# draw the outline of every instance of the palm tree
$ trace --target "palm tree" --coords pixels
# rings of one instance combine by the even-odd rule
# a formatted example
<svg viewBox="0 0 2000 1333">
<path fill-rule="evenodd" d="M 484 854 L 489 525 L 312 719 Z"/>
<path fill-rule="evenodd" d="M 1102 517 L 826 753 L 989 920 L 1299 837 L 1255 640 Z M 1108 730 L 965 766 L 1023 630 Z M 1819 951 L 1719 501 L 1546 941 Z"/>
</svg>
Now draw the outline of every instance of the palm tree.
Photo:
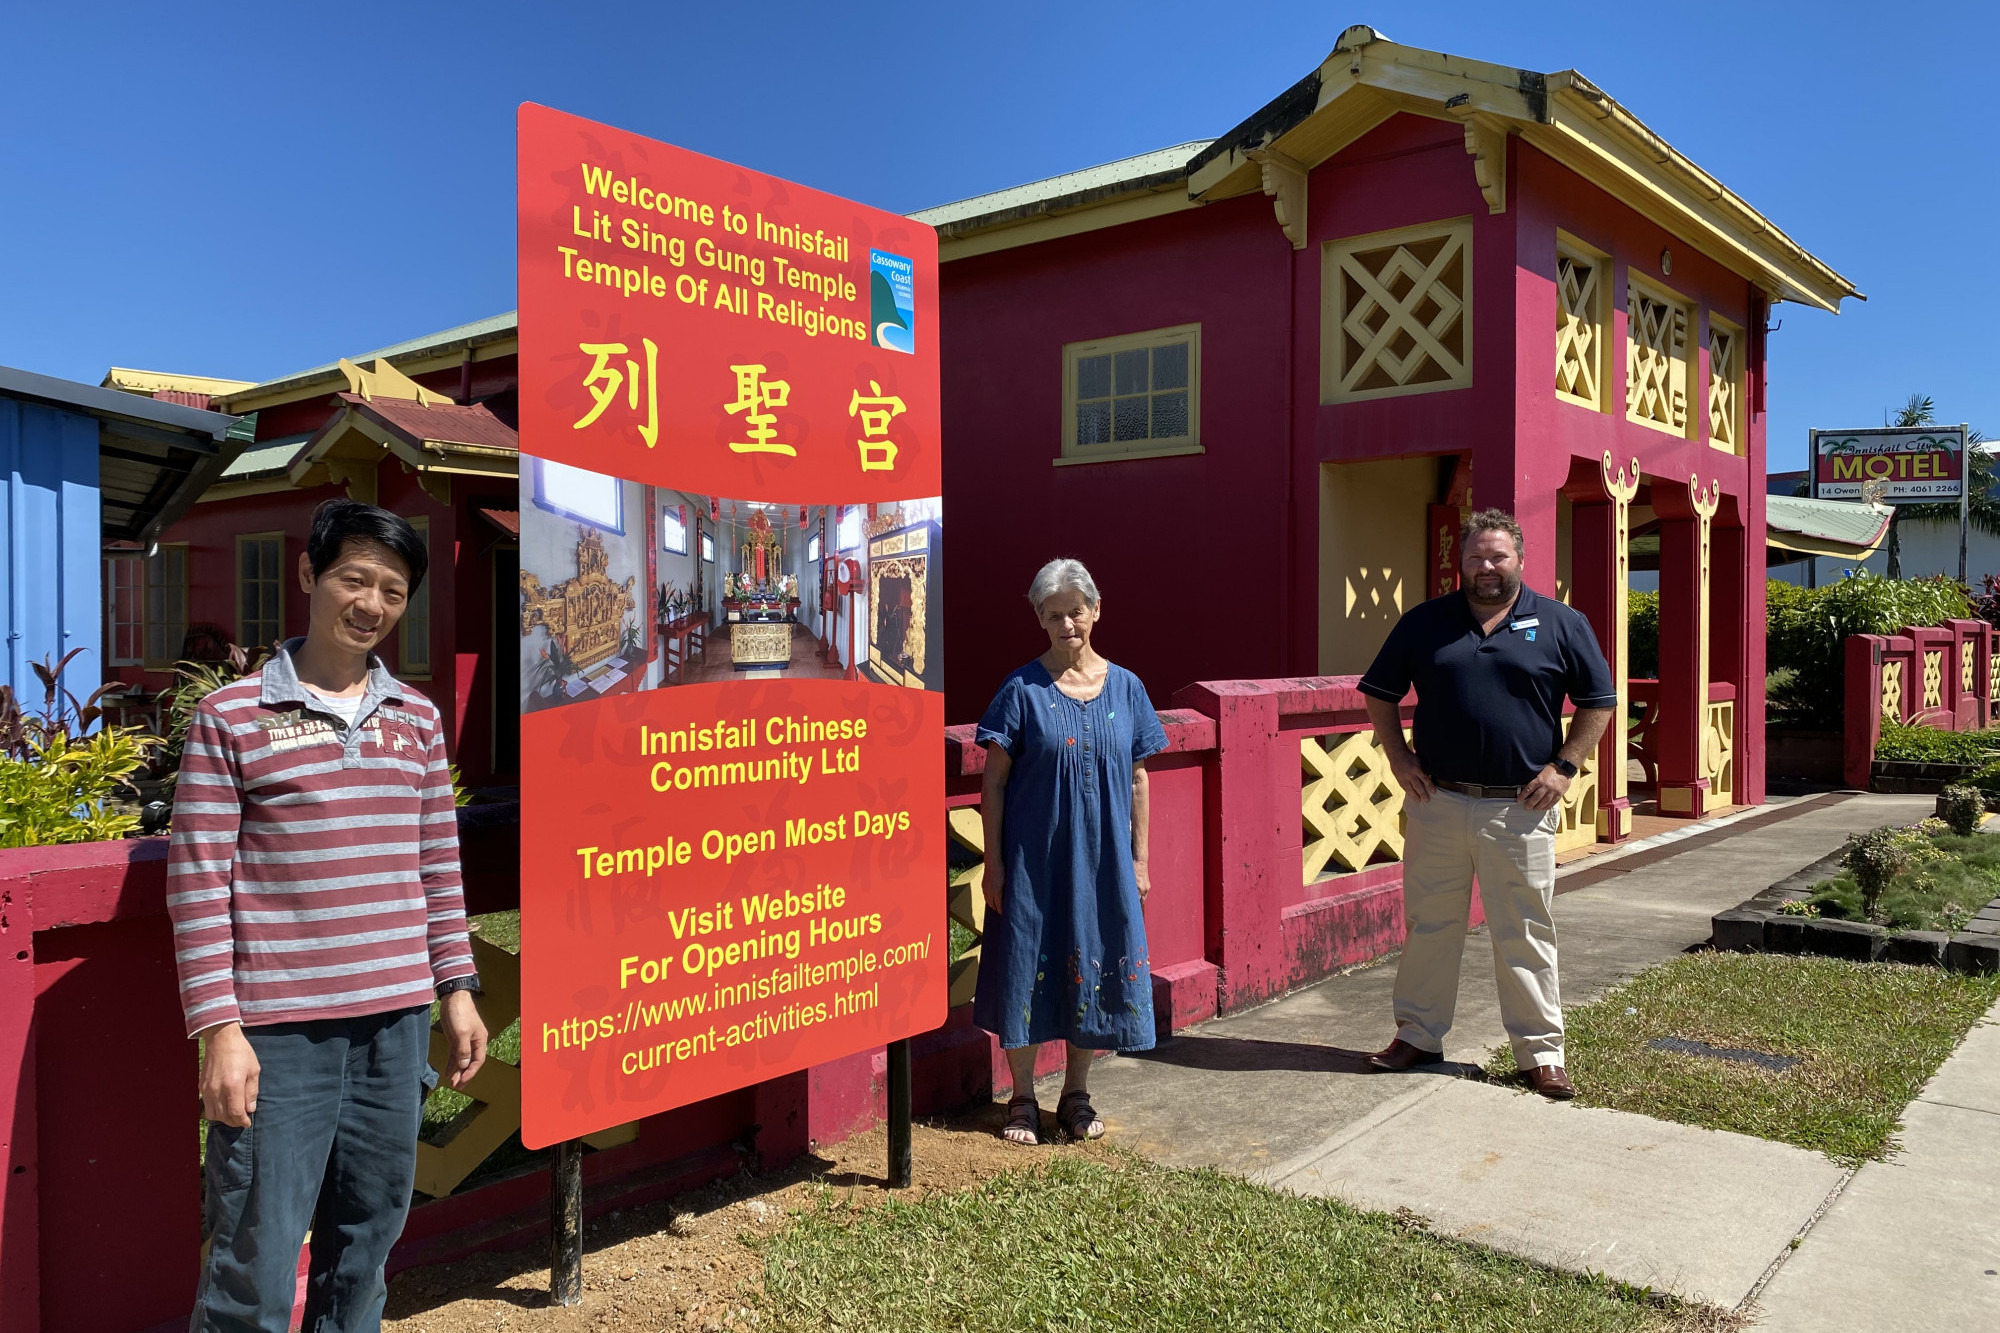
<svg viewBox="0 0 2000 1333">
<path fill-rule="evenodd" d="M 1978 446 L 1985 438 L 1976 429 L 1967 435 L 1964 473 L 1967 496 L 1967 516 L 1970 529 L 1986 535 L 2000 537 L 2000 498 L 1994 493 L 2000 482 L 1992 454 Z M 1901 578 L 1899 523 L 1905 519 L 1956 523 L 1959 506 L 1948 503 L 1892 504 L 1887 546 L 1887 577 Z M 1885 414 L 1885 426 L 1916 427 L 1935 424 L 1934 402 L 1930 396 L 1913 393 L 1894 414 Z"/>
</svg>

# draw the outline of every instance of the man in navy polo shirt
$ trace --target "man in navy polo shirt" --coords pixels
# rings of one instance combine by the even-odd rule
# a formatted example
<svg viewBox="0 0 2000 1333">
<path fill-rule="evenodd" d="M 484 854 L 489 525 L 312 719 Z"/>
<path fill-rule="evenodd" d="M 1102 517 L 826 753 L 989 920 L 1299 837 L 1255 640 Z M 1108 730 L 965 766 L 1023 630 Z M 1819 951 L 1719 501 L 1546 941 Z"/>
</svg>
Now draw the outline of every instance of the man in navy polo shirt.
<svg viewBox="0 0 2000 1333">
<path fill-rule="evenodd" d="M 1591 627 L 1581 614 L 1522 585 L 1522 529 L 1504 510 L 1488 509 L 1472 515 L 1461 532 L 1462 590 L 1424 602 L 1401 617 L 1361 683 L 1373 731 L 1405 796 L 1404 892 L 1407 935 L 1394 989 L 1395 1040 L 1370 1060 L 1379 1069 L 1399 1071 L 1443 1061 L 1443 1040 L 1453 1021 L 1473 879 L 1477 876 L 1493 946 L 1500 1007 L 1514 1057 L 1536 1091 L 1555 1100 L 1575 1095 L 1563 1067 L 1556 936 L 1552 913 L 1558 808 L 1579 766 L 1594 750 L 1616 710 L 1617 692 Z M 1404 740 L 1398 704 L 1415 687 L 1414 750 Z M 1577 706 L 1566 739 L 1562 725 L 1565 695 Z"/>
</svg>

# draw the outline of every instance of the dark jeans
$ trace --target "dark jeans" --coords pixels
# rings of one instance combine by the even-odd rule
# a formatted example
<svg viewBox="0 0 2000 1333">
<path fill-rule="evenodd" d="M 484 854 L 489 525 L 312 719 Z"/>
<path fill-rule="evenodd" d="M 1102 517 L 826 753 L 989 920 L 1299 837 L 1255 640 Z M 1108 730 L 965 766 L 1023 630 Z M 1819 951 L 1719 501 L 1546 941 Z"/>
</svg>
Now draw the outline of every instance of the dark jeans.
<svg viewBox="0 0 2000 1333">
<path fill-rule="evenodd" d="M 287 1333 L 294 1304 L 298 1252 L 310 1228 L 312 1240 L 303 1333 L 362 1333 L 378 1329 L 386 1297 L 385 1261 L 405 1222 L 413 1180 L 422 1102 L 437 1078 L 428 1065 L 429 1007 L 366 1016 L 244 1028 L 261 1067 L 257 1107 L 246 1129 L 209 1124 L 205 1166 L 205 1223 L 210 1243 L 190 1333 Z"/>
</svg>

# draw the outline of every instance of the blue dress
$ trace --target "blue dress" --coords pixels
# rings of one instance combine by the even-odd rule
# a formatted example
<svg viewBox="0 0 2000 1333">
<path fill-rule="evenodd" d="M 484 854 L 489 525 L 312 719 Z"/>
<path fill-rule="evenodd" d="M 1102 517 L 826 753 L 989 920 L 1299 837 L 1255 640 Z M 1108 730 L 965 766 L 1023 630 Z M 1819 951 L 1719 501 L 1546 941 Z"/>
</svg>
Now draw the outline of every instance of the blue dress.
<svg viewBox="0 0 2000 1333">
<path fill-rule="evenodd" d="M 1102 692 L 1087 703 L 1062 694 L 1039 660 L 1007 677 L 977 727 L 978 744 L 1000 744 L 1012 758 L 1003 814 L 1003 910 L 987 913 L 972 1019 L 1009 1049 L 1061 1038 L 1090 1049 L 1146 1050 L 1155 1042 L 1151 973 L 1143 917 L 1132 866 L 1131 789 L 1135 763 L 1166 748 L 1165 734 L 1137 676 L 1112 664 Z"/>
</svg>

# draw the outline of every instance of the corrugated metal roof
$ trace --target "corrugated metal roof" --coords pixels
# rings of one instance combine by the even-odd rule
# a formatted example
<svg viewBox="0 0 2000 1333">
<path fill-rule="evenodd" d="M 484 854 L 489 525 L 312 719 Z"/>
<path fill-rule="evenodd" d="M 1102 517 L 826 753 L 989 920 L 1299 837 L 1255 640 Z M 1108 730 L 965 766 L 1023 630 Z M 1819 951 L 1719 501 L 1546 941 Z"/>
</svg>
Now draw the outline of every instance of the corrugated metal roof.
<svg viewBox="0 0 2000 1333">
<path fill-rule="evenodd" d="M 395 344 L 346 359 L 361 364 L 377 358 L 388 358 L 393 362 L 396 358 L 463 341 L 471 341 L 497 334 L 515 331 L 518 327 L 518 311 L 508 312 Z M 254 391 L 285 383 L 339 375 L 337 361 L 267 380 L 254 386 Z"/>
<path fill-rule="evenodd" d="M 937 228 L 1036 205 L 1046 205 L 1074 196 L 1118 192 L 1120 187 L 1140 188 L 1157 177 L 1182 175 L 1190 158 L 1214 141 L 1200 139 L 911 213 L 913 219 Z"/>
<path fill-rule="evenodd" d="M 1858 550 L 1871 549 L 1882 540 L 1890 519 L 1889 513 L 1869 505 L 1848 501 L 1819 500 L 1785 495 L 1771 495 L 1766 498 L 1766 524 L 1773 534 L 1772 544 L 1784 545 L 1781 535 L 1789 535 L 1852 546 Z"/>
<path fill-rule="evenodd" d="M 0 392 L 45 401 L 103 418 L 116 418 L 216 440 L 224 439 L 235 419 L 228 415 L 0 365 Z"/>
<path fill-rule="evenodd" d="M 247 448 L 221 472 L 220 481 L 251 480 L 284 474 L 299 450 L 310 437 L 309 431 L 285 436 Z"/>
</svg>

